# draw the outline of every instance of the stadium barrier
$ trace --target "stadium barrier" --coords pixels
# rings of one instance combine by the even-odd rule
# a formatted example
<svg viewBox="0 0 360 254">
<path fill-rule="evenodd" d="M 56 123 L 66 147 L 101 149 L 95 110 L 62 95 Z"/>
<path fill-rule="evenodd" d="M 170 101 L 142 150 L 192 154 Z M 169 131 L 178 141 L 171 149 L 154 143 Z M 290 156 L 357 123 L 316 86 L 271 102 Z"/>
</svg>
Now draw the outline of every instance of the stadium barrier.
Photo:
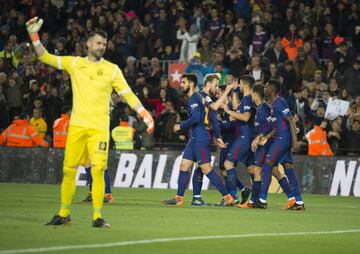
<svg viewBox="0 0 360 254">
<path fill-rule="evenodd" d="M 123 152 L 111 150 L 109 152 L 108 168 L 110 172 L 113 187 L 176 189 L 180 163 L 182 155 L 180 151 L 139 151 L 135 150 Z M 303 193 L 349 196 L 360 196 L 360 157 L 312 157 L 301 155 L 294 155 L 294 165 Z M 17 183 L 36 183 L 57 184 L 61 182 L 62 174 L 63 150 L 61 149 L 0 147 L 0 182 Z M 239 177 L 246 185 L 250 185 L 250 180 L 243 165 L 240 165 L 238 171 Z M 82 186 L 86 185 L 85 172 L 83 168 L 79 167 L 77 177 L 77 185 Z M 216 170 L 218 167 L 218 153 L 212 154 L 212 164 Z M 209 183 L 208 179 L 204 177 L 203 189 L 214 188 Z M 272 181 L 272 192 L 282 192 L 276 183 Z M 190 180 L 190 189 L 192 189 Z"/>
</svg>

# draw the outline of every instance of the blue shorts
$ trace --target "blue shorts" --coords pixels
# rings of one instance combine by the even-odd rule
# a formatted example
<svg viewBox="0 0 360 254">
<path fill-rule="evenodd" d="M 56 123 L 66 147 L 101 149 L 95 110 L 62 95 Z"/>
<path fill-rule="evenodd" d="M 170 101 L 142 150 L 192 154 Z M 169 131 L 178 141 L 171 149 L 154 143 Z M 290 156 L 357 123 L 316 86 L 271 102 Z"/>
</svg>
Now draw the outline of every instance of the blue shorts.
<svg viewBox="0 0 360 254">
<path fill-rule="evenodd" d="M 263 167 L 262 166 L 265 161 L 266 155 L 268 152 L 273 142 L 273 139 L 269 139 L 265 144 L 264 146 L 258 146 L 257 149 L 254 154 L 254 165 L 259 167 Z"/>
<path fill-rule="evenodd" d="M 235 164 L 239 161 L 243 162 L 246 166 L 247 163 L 251 163 L 251 159 L 250 157 L 252 153 L 251 150 L 251 141 L 242 137 L 239 137 L 230 145 L 229 150 L 226 159 L 231 162 Z"/>
<path fill-rule="evenodd" d="M 183 159 L 189 160 L 195 162 L 197 162 L 199 166 L 211 162 L 211 158 L 210 143 L 197 141 L 190 139 L 185 148 L 183 155 Z"/>
<path fill-rule="evenodd" d="M 282 163 L 293 163 L 293 161 L 291 149 L 291 141 L 286 137 L 277 136 L 279 137 L 275 137 L 274 141 L 271 145 L 266 156 L 266 159 L 271 161 L 275 164 Z"/>
<path fill-rule="evenodd" d="M 255 165 L 255 155 L 251 150 L 250 148 L 250 153 L 246 160 L 242 162 L 244 163 L 243 164 L 247 167 Z"/>
</svg>

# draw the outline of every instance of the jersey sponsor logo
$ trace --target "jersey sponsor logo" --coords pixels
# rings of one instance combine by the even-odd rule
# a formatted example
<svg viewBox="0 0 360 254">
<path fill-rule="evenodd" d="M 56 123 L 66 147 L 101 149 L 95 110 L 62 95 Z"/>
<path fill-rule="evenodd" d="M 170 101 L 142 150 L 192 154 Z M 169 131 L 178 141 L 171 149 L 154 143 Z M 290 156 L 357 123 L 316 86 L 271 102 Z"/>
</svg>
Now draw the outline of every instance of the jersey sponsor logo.
<svg viewBox="0 0 360 254">
<path fill-rule="evenodd" d="M 276 117 L 272 117 L 271 120 L 273 122 L 274 122 L 278 119 Z"/>
<path fill-rule="evenodd" d="M 272 122 L 272 117 L 270 116 L 265 119 L 269 122 Z M 276 118 L 275 117 L 275 119 L 276 119 Z"/>
<path fill-rule="evenodd" d="M 101 151 L 106 151 L 107 146 L 107 142 L 102 141 L 100 142 L 99 143 L 98 150 Z"/>
<path fill-rule="evenodd" d="M 197 103 L 190 105 L 191 109 L 193 109 L 199 106 L 198 105 Z"/>
<path fill-rule="evenodd" d="M 244 106 L 244 110 L 250 110 L 251 108 L 251 106 Z"/>
</svg>

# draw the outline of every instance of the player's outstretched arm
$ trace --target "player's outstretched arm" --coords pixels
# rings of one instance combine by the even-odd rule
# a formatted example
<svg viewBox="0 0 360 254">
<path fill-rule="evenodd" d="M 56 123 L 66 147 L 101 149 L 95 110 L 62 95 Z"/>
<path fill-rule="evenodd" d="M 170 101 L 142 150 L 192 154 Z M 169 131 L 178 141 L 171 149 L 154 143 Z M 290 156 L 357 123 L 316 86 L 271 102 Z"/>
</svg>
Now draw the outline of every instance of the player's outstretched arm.
<svg viewBox="0 0 360 254">
<path fill-rule="evenodd" d="M 224 109 L 224 111 L 232 117 L 236 119 L 241 121 L 248 122 L 251 116 L 251 113 L 249 112 L 239 113 L 235 111 L 229 109 L 227 105 L 223 104 L 222 106 Z"/>
<path fill-rule="evenodd" d="M 40 38 L 38 33 L 43 23 L 43 20 L 38 18 L 39 17 L 35 17 L 26 22 L 26 27 L 30 38 L 34 47 L 35 51 L 35 53 L 39 59 L 39 60 L 56 68 L 61 70 L 65 70 L 69 71 L 72 62 L 74 57 L 69 56 L 63 57 L 57 56 L 49 53 L 44 47 L 41 43 Z"/>
<path fill-rule="evenodd" d="M 120 69 L 116 66 L 114 70 L 114 72 L 112 82 L 112 86 L 118 94 L 124 98 L 127 103 L 133 110 L 137 112 L 147 126 L 147 131 L 150 135 L 153 132 L 154 128 L 154 121 L 150 113 L 144 108 L 142 104 L 138 98 L 132 91 L 124 77 Z"/>
<path fill-rule="evenodd" d="M 217 100 L 213 103 L 208 106 L 212 109 L 212 110 L 217 111 L 223 103 L 232 89 L 233 89 L 234 85 L 235 84 L 230 84 L 232 85 L 227 85 L 225 90 L 218 100 Z"/>
<path fill-rule="evenodd" d="M 43 20 L 38 18 L 39 17 L 35 17 L 26 22 L 26 27 L 30 38 L 34 47 L 37 57 L 39 57 L 43 55 L 46 51 L 46 50 L 43 46 L 40 41 L 40 38 L 38 33 L 43 23 Z"/>
</svg>

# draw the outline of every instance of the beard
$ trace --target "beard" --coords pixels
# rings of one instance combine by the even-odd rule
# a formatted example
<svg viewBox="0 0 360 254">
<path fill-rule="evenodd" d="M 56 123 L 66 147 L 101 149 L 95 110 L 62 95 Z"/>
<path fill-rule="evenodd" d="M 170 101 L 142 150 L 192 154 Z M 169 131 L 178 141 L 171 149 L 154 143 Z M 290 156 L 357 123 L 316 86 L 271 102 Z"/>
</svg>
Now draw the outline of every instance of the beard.
<svg viewBox="0 0 360 254">
<path fill-rule="evenodd" d="M 94 50 L 92 53 L 94 57 L 98 60 L 100 60 L 103 56 L 105 52 L 105 50 L 103 49 L 97 49 L 99 50 Z"/>
<path fill-rule="evenodd" d="M 183 88 L 181 89 L 184 94 L 188 94 L 189 90 L 190 92 L 190 87 L 186 87 L 188 88 Z"/>
</svg>

